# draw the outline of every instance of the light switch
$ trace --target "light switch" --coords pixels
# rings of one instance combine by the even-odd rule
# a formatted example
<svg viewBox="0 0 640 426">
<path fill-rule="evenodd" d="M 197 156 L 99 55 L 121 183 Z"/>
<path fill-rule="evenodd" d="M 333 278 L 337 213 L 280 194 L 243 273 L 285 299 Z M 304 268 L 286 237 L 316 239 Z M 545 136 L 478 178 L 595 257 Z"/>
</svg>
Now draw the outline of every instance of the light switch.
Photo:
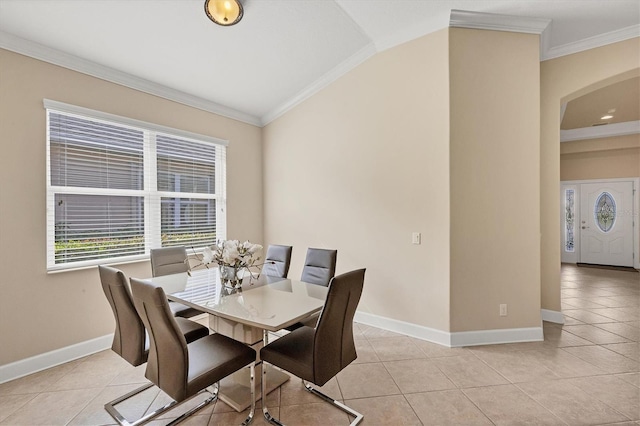
<svg viewBox="0 0 640 426">
<path fill-rule="evenodd" d="M 421 233 L 417 232 L 413 232 L 415 233 L 412 233 L 412 243 L 416 245 L 422 244 L 421 243 Z"/>
</svg>

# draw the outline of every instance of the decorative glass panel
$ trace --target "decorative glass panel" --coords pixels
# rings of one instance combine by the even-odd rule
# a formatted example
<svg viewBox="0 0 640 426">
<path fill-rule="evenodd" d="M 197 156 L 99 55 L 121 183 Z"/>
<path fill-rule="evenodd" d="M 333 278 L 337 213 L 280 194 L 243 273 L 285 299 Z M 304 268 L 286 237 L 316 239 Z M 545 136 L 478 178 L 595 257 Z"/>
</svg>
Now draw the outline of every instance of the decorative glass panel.
<svg viewBox="0 0 640 426">
<path fill-rule="evenodd" d="M 565 192 L 565 252 L 574 252 L 574 220 L 575 216 L 574 205 L 574 197 L 575 193 L 573 189 L 566 189 Z"/>
<path fill-rule="evenodd" d="M 616 217 L 616 204 L 612 195 L 607 192 L 603 192 L 597 199 L 595 203 L 594 212 L 595 221 L 600 230 L 606 233 L 612 229 L 615 223 Z"/>
</svg>

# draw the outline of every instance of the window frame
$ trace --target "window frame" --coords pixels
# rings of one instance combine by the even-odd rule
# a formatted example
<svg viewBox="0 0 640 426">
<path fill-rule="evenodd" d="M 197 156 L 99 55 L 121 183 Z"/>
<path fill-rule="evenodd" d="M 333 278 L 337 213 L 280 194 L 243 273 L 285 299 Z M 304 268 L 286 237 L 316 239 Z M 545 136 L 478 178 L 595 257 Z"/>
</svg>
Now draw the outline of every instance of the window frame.
<svg viewBox="0 0 640 426">
<path fill-rule="evenodd" d="M 184 198 L 208 200 L 215 199 L 216 211 L 216 239 L 226 239 L 226 152 L 229 141 L 143 121 L 50 100 L 43 99 L 46 121 L 46 260 L 47 272 L 52 272 L 90 267 L 100 264 L 115 264 L 149 260 L 150 249 L 161 247 L 161 198 Z M 91 188 L 67 186 L 52 186 L 51 181 L 51 165 L 50 112 L 67 115 L 76 116 L 80 118 L 104 122 L 120 126 L 131 127 L 144 132 L 143 153 L 144 186 L 142 190 L 130 189 Z M 61 263 L 55 264 L 55 194 L 135 196 L 143 197 L 144 211 L 144 254 L 139 254 Z M 157 176 L 158 176 L 156 134 L 187 140 L 195 143 L 212 144 L 216 147 L 215 164 L 215 194 L 186 192 L 158 191 Z"/>
</svg>

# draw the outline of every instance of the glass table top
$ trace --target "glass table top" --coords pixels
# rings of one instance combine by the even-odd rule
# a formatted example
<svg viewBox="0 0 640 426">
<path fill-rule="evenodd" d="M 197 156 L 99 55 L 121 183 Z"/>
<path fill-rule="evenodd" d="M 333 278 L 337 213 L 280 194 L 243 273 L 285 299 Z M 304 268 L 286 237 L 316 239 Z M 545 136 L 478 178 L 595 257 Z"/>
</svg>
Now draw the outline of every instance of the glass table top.
<svg viewBox="0 0 640 426">
<path fill-rule="evenodd" d="M 276 331 L 293 324 L 321 310 L 329 288 L 300 281 L 262 275 L 258 277 L 245 276 L 241 288 L 233 289 L 222 284 L 218 276 L 218 268 L 191 271 L 191 277 L 186 273 L 175 274 L 151 278 L 150 281 L 162 287 L 169 299 L 188 305 L 208 313 L 241 323 L 271 331 Z"/>
</svg>

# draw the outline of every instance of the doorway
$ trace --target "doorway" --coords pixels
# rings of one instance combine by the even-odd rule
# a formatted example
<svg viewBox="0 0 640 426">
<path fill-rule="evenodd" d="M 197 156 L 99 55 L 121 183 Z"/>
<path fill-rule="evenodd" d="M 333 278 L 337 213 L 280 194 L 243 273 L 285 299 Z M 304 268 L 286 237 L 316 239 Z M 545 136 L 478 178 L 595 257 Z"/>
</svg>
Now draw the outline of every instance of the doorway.
<svg viewBox="0 0 640 426">
<path fill-rule="evenodd" d="M 592 180 L 578 181 L 565 181 L 561 183 L 562 229 L 562 262 L 640 268 L 638 259 L 640 232 L 638 228 L 638 199 L 637 189 L 639 185 L 637 178 L 621 179 Z"/>
</svg>

